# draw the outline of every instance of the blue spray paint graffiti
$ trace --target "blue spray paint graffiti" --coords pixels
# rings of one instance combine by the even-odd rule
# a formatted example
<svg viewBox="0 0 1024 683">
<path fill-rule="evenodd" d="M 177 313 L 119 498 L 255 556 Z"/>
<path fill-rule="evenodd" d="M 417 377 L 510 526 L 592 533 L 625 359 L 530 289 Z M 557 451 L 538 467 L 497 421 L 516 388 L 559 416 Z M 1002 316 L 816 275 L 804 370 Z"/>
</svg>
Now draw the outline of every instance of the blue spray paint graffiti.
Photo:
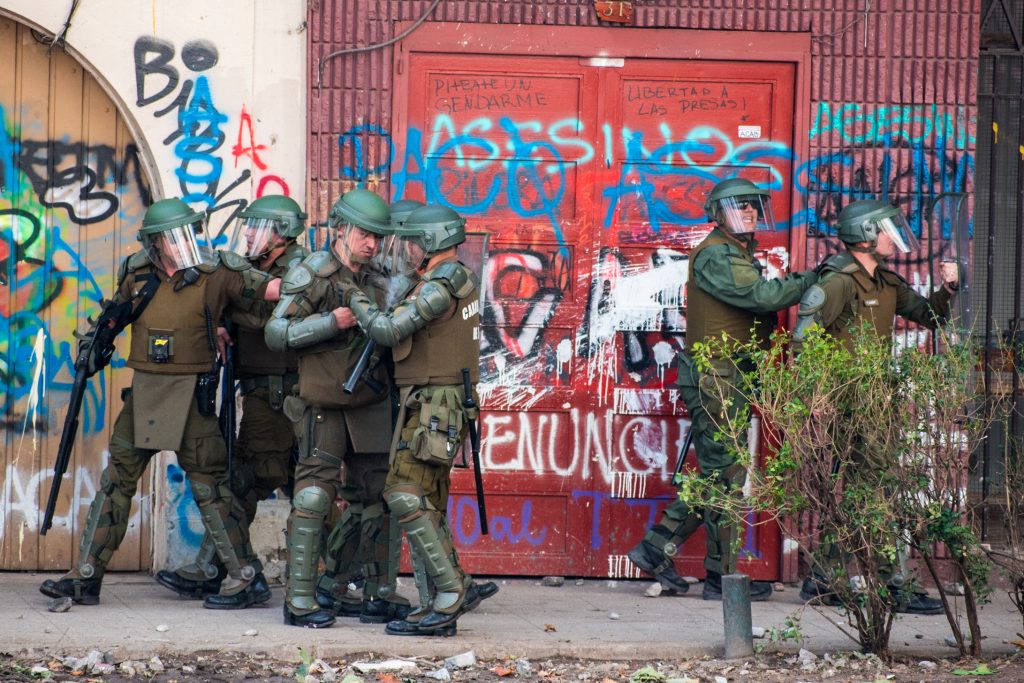
<svg viewBox="0 0 1024 683">
<path fill-rule="evenodd" d="M 784 171 L 794 164 L 797 195 L 806 199 L 788 216 L 776 217 L 778 230 L 804 227 L 824 235 L 844 202 L 870 195 L 900 202 L 919 236 L 925 228 L 923 207 L 941 192 L 965 190 L 973 181 L 974 158 L 965 146 L 975 140 L 965 122 L 934 107 L 866 107 L 820 103 L 811 138 L 837 131 L 845 146 L 801 162 L 785 144 L 764 140 L 734 143 L 726 133 L 712 126 L 697 126 L 677 140 L 667 122 L 658 127 L 661 139 L 651 147 L 641 131 L 619 130 L 622 162 L 614 182 L 596 189 L 603 200 L 603 226 L 610 227 L 618 216 L 644 222 L 654 234 L 666 227 L 695 225 L 706 222 L 699 197 L 718 180 L 737 175 L 741 169 L 758 169 L 766 178 L 760 184 L 775 191 L 785 187 Z M 363 124 L 347 130 L 337 138 L 342 158 L 355 161 L 338 169 L 341 178 L 362 182 L 390 172 L 395 196 L 419 195 L 471 217 L 504 212 L 525 219 L 542 218 L 550 224 L 557 240 L 563 242 L 566 201 L 570 178 L 581 166 L 598 158 L 594 145 L 583 137 L 583 122 L 569 117 L 547 127 L 535 120 L 516 121 L 507 116 L 475 119 L 458 129 L 448 115 L 437 115 L 429 138 L 418 128 L 409 128 L 401 158 L 390 133 L 377 124 Z M 386 159 L 370 168 L 362 161 L 367 155 L 362 139 L 370 134 L 379 139 Z M 604 164 L 611 168 L 616 137 L 608 124 L 601 131 Z M 868 133 L 854 133 L 849 126 L 867 121 Z"/>
</svg>

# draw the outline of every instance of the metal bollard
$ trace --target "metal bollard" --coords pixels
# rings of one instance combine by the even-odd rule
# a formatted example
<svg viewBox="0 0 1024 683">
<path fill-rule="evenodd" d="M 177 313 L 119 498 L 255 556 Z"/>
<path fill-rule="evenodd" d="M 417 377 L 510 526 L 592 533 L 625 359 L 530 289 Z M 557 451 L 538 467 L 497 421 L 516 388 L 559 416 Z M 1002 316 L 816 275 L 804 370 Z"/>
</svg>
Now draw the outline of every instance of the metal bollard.
<svg viewBox="0 0 1024 683">
<path fill-rule="evenodd" d="M 744 574 L 732 574 L 722 576 L 722 596 L 725 651 L 725 659 L 738 659 L 753 655 L 751 602 L 750 597 L 750 578 Z"/>
</svg>

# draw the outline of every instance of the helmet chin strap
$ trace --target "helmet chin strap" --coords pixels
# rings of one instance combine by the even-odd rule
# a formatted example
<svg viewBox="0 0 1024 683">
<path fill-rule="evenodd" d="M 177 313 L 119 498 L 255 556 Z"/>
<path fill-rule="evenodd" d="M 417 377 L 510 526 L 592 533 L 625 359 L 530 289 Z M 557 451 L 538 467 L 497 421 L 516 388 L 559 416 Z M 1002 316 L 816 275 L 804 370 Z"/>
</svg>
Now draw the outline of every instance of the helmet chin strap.
<svg viewBox="0 0 1024 683">
<path fill-rule="evenodd" d="M 846 246 L 848 251 L 862 253 L 871 255 L 879 265 L 886 263 L 888 259 L 878 254 L 876 243 L 869 247 L 865 247 L 847 244 Z"/>
</svg>

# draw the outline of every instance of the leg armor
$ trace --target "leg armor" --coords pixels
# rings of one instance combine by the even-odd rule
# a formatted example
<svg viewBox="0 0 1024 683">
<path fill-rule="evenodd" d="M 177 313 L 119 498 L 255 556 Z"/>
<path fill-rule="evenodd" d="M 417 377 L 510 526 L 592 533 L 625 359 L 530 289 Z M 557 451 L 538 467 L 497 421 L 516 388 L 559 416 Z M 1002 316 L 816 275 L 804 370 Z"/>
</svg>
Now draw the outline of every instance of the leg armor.
<svg viewBox="0 0 1024 683">
<path fill-rule="evenodd" d="M 101 578 L 106 566 L 115 551 L 120 545 L 126 533 L 134 487 L 130 494 L 120 488 L 116 468 L 108 465 L 102 472 L 99 490 L 91 503 L 81 538 L 79 558 L 76 570 L 80 578 Z"/>
<path fill-rule="evenodd" d="M 328 491 L 320 486 L 311 485 L 298 489 L 292 500 L 292 511 L 288 521 L 288 578 L 286 596 L 286 608 L 297 615 L 315 612 L 321 608 L 315 600 L 318 562 L 320 558 L 323 528 L 332 501 Z"/>
<path fill-rule="evenodd" d="M 352 502 L 342 511 L 340 519 L 332 529 L 327 537 L 324 554 L 327 573 L 334 575 L 340 580 L 347 583 L 357 577 L 360 572 L 358 559 L 360 536 L 364 511 L 362 503 Z"/>
<path fill-rule="evenodd" d="M 263 569 L 254 560 L 246 528 L 236 516 L 230 514 L 226 501 L 231 499 L 230 491 L 222 489 L 211 476 L 198 473 L 189 473 L 189 482 L 207 532 L 212 539 L 218 556 L 227 569 L 229 578 L 225 580 L 221 590 L 222 594 L 231 595 L 244 589 Z"/>
<path fill-rule="evenodd" d="M 188 580 L 199 582 L 216 578 L 222 574 L 223 566 L 218 557 L 216 546 L 211 535 L 207 531 L 202 539 L 194 561 L 175 570 L 176 574 Z"/>
<path fill-rule="evenodd" d="M 431 579 L 437 591 L 433 599 L 433 608 L 435 612 L 450 613 L 458 611 L 461 606 L 465 592 L 463 571 L 454 560 L 454 551 L 442 529 L 442 513 L 432 507 L 419 487 L 409 484 L 399 484 L 389 487 L 385 492 L 385 498 L 389 507 L 397 517 L 398 524 L 407 535 L 413 555 L 419 557 L 427 574 Z"/>
</svg>

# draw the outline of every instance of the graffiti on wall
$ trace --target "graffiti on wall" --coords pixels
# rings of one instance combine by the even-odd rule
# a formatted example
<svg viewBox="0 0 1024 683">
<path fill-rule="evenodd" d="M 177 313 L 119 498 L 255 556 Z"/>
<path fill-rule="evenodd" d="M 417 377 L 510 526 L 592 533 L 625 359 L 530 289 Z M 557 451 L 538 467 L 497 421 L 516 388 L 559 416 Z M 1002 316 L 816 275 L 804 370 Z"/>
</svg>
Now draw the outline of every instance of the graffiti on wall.
<svg viewBox="0 0 1024 683">
<path fill-rule="evenodd" d="M 133 51 L 136 88 L 136 107 L 149 110 L 156 119 L 170 115 L 168 133 L 161 143 L 170 148 L 178 163 L 175 173 L 178 183 L 178 194 L 188 203 L 204 208 L 211 219 L 211 232 L 215 238 L 222 238 L 224 229 L 249 202 L 249 179 L 256 180 L 255 198 L 267 194 L 289 194 L 288 182 L 270 168 L 265 154 L 270 147 L 258 137 L 252 114 L 244 104 L 234 119 L 219 107 L 214 95 L 216 88 L 208 71 L 218 64 L 220 57 L 217 47 L 208 40 L 187 41 L 178 51 L 171 41 L 144 35 L 136 40 Z M 231 139 L 235 144 L 224 147 Z"/>
</svg>

